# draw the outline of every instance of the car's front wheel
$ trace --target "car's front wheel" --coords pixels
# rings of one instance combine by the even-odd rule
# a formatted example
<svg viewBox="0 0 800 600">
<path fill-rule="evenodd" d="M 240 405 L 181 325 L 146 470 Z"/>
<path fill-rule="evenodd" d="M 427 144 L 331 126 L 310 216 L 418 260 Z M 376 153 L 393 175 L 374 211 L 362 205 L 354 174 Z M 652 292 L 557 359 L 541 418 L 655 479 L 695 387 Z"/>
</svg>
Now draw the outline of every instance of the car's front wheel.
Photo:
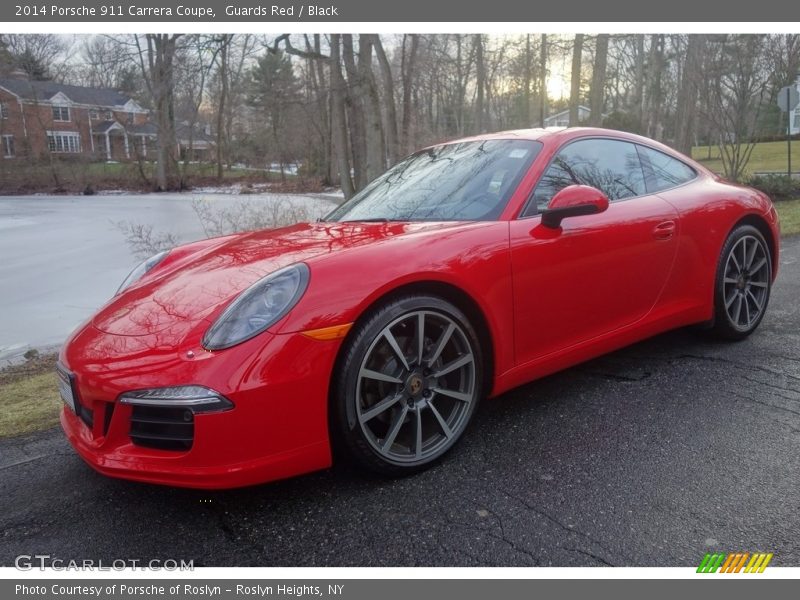
<svg viewBox="0 0 800 600">
<path fill-rule="evenodd" d="M 463 312 L 450 303 L 438 297 L 414 295 L 399 298 L 384 305 L 369 315 L 352 333 L 343 352 L 333 390 L 333 420 L 334 432 L 357 463 L 381 474 L 392 475 L 410 474 L 428 467 L 448 452 L 464 433 L 476 409 L 482 390 L 482 355 L 475 330 Z"/>
<path fill-rule="evenodd" d="M 764 316 L 770 296 L 772 273 L 771 253 L 768 244 L 759 230 L 750 225 L 741 225 L 732 231 L 723 247 L 719 261 L 715 285 L 715 308 L 714 333 L 723 338 L 736 340 L 745 338 L 757 328 Z"/>
</svg>

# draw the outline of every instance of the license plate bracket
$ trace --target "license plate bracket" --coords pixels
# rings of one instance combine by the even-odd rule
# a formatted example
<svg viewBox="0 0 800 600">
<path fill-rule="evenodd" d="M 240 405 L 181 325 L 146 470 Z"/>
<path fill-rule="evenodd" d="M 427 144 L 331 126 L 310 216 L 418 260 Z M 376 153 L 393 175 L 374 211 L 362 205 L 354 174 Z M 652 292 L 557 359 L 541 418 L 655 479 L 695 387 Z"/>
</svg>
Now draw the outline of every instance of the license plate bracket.
<svg viewBox="0 0 800 600">
<path fill-rule="evenodd" d="M 80 408 L 75 391 L 75 386 L 74 375 L 68 371 L 61 365 L 57 363 L 56 370 L 59 392 L 63 402 L 74 414 L 79 414 Z"/>
</svg>

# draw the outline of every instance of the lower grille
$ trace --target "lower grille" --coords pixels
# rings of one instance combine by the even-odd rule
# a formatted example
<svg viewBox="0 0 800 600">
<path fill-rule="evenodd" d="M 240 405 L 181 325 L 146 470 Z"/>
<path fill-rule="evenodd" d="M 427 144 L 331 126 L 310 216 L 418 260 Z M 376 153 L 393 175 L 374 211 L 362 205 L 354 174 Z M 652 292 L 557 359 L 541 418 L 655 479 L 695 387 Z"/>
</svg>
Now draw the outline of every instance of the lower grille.
<svg viewBox="0 0 800 600">
<path fill-rule="evenodd" d="M 111 422 L 115 406 L 116 406 L 114 402 L 105 403 L 104 419 L 103 424 L 103 435 L 107 435 Z"/>
<path fill-rule="evenodd" d="M 90 409 L 84 406 L 76 404 L 76 412 L 79 417 L 90 430 L 93 430 L 94 420 L 94 412 Z"/>
<path fill-rule="evenodd" d="M 191 449 L 194 436 L 194 423 L 192 411 L 184 408 L 141 406 L 134 406 L 132 410 L 130 436 L 133 443 L 140 446 L 165 450 L 185 451 Z"/>
</svg>

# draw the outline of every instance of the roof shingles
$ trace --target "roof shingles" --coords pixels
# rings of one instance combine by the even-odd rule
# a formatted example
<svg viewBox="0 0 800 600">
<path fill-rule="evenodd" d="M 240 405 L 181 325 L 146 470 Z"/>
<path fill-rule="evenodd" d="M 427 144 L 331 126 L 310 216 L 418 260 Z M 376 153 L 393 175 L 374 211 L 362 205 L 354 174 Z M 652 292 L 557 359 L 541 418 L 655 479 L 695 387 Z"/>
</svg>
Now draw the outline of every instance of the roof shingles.
<svg viewBox="0 0 800 600">
<path fill-rule="evenodd" d="M 107 107 L 116 107 L 125 105 L 132 98 L 118 90 L 68 85 L 49 81 L 31 81 L 22 79 L 6 78 L 0 78 L 0 86 L 24 100 L 41 101 L 46 101 L 59 93 L 63 94 L 74 103 Z"/>
</svg>

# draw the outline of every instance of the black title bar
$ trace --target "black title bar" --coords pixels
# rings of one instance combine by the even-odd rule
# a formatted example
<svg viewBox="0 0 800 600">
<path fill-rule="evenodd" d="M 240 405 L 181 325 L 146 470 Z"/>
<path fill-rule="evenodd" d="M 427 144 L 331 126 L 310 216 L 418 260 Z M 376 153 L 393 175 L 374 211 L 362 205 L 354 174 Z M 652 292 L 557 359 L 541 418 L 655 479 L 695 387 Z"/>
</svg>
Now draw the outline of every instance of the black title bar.
<svg viewBox="0 0 800 600">
<path fill-rule="evenodd" d="M 7 23 L 34 22 L 157 22 L 162 21 L 185 22 L 308 22 L 312 23 L 337 22 L 512 22 L 516 23 L 575 22 L 781 22 L 800 21 L 800 4 L 778 0 L 761 0 L 755 5 L 751 3 L 720 3 L 714 0 L 672 0 L 668 2 L 644 2 L 640 0 L 572 0 L 569 4 L 531 0 L 400 0 L 322 0 L 315 2 L 232 0 L 207 0 L 193 1 L 177 0 L 98 1 L 94 0 L 22 1 L 0 2 L 0 21 Z"/>
</svg>

